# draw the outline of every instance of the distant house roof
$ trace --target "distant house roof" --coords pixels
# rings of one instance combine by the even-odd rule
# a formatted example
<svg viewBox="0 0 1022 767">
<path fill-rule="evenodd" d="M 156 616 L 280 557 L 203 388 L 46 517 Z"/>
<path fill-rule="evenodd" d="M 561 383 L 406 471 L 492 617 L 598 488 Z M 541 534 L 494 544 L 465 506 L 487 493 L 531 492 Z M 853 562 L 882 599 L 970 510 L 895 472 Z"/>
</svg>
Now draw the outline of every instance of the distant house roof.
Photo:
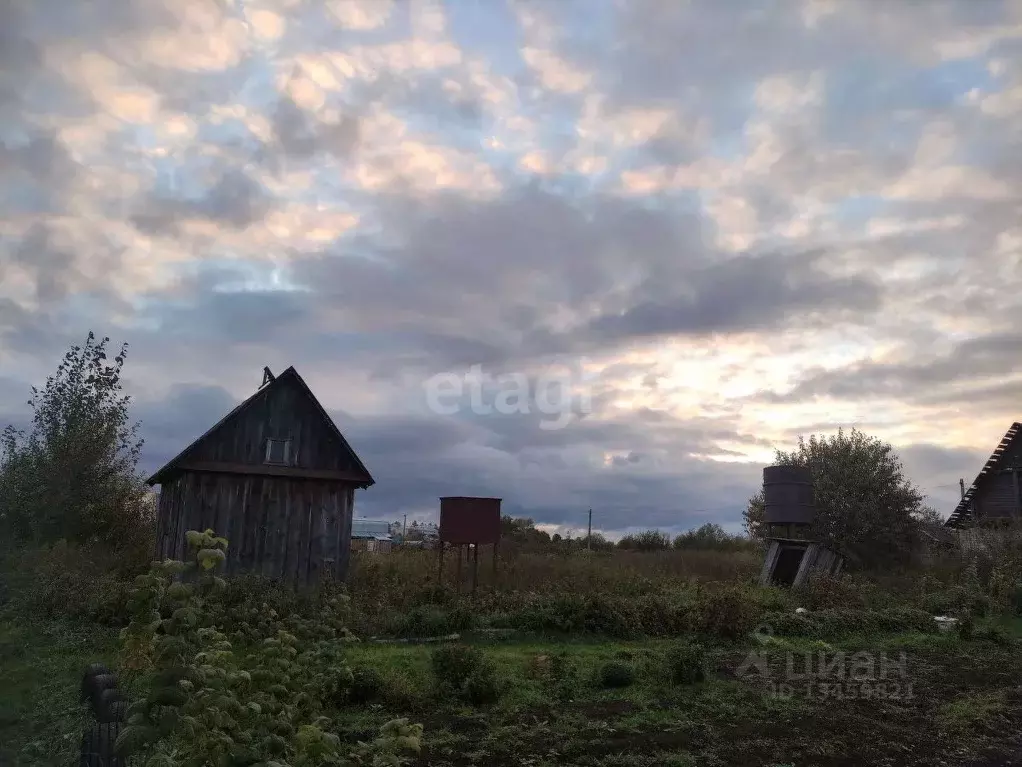
<svg viewBox="0 0 1022 767">
<path fill-rule="evenodd" d="M 381 538 L 391 540 L 390 523 L 383 520 L 361 519 L 352 519 L 351 536 L 354 538 Z"/>
<path fill-rule="evenodd" d="M 329 415 L 292 365 L 276 377 L 265 367 L 263 383 L 253 394 L 238 405 L 145 481 L 151 486 L 160 483 L 179 467 L 194 449 L 228 421 L 251 406 L 257 398 L 288 381 L 295 382 L 313 404 L 332 433 L 339 441 L 343 450 L 349 453 L 356 470 L 349 478 L 363 488 L 376 484 L 368 470 L 351 447 Z M 262 467 L 252 466 L 252 473 L 259 473 Z"/>
<path fill-rule="evenodd" d="M 1011 426 L 993 452 L 985 465 L 965 493 L 960 502 L 944 524 L 952 528 L 959 527 L 972 520 L 972 500 L 985 480 L 998 469 L 1003 454 L 1022 430 L 1022 423 L 1016 421 Z"/>
<path fill-rule="evenodd" d="M 946 544 L 951 545 L 954 540 L 954 533 L 949 529 L 944 526 L 939 528 L 920 528 L 919 533 L 925 538 L 935 543 Z"/>
</svg>

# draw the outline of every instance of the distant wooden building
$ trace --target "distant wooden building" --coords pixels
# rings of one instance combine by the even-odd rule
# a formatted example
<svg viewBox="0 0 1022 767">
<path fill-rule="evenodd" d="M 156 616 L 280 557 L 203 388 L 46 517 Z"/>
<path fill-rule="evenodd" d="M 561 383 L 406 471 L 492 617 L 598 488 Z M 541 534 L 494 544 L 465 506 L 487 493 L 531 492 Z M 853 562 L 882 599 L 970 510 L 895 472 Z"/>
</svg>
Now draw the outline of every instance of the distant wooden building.
<svg viewBox="0 0 1022 767">
<path fill-rule="evenodd" d="M 343 580 L 349 563 L 354 491 L 375 484 L 369 472 L 293 366 L 276 377 L 266 368 L 260 388 L 147 480 L 149 485 L 161 485 L 157 522 L 157 554 L 162 558 L 184 558 L 186 531 L 212 529 L 229 540 L 227 572 L 249 571 L 282 581 L 307 585 L 325 575 Z"/>
<path fill-rule="evenodd" d="M 965 492 L 960 502 L 944 524 L 951 528 L 999 527 L 1022 520 L 1022 423 L 1015 422 L 1008 430 L 972 484 Z"/>
<path fill-rule="evenodd" d="M 351 551 L 383 554 L 390 553 L 393 545 L 393 537 L 391 533 L 391 524 L 385 520 L 353 519 L 351 533 Z"/>
</svg>

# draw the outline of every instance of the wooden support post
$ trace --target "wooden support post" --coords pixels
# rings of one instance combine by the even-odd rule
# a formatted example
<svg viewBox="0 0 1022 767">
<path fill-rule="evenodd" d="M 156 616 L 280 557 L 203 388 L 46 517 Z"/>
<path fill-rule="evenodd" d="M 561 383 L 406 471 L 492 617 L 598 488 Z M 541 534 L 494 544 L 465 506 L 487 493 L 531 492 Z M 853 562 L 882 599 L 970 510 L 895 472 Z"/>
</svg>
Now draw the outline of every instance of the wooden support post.
<svg viewBox="0 0 1022 767">
<path fill-rule="evenodd" d="M 478 557 L 479 549 L 479 544 L 477 543 L 473 545 L 473 571 L 472 592 L 474 597 L 478 584 L 478 567 L 479 561 Z"/>
<path fill-rule="evenodd" d="M 815 565 L 819 550 L 818 544 L 812 543 L 804 551 L 800 565 L 794 580 L 792 586 L 797 588 L 804 585 L 809 579 L 811 571 Z"/>
<path fill-rule="evenodd" d="M 456 580 L 456 589 L 460 594 L 462 581 L 462 553 L 463 545 L 458 543 L 457 548 L 457 557 Z"/>
<path fill-rule="evenodd" d="M 440 540 L 438 550 L 438 568 L 437 585 L 442 587 L 443 579 L 443 564 L 445 543 Z"/>
<path fill-rule="evenodd" d="M 764 562 L 760 577 L 760 585 L 767 586 L 771 585 L 773 571 L 780 552 L 780 543 L 775 540 L 771 540 Z"/>
</svg>

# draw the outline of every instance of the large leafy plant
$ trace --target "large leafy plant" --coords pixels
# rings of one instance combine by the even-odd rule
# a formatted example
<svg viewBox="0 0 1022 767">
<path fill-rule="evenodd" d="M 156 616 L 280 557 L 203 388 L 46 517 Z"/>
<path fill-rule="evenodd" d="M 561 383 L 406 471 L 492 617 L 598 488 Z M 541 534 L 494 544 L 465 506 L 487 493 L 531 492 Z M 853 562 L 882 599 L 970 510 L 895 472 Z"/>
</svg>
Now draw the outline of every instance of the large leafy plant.
<svg viewBox="0 0 1022 767">
<path fill-rule="evenodd" d="M 246 607 L 234 616 L 233 635 L 254 649 L 241 659 L 226 632 L 223 598 L 228 583 L 216 573 L 226 559 L 227 541 L 209 530 L 187 533 L 190 562 L 165 561 L 137 579 L 131 600 L 132 622 L 122 631 L 122 662 L 125 668 L 152 670 L 151 685 L 146 698 L 129 708 L 127 724 L 116 744 L 119 752 L 148 767 L 311 767 L 315 765 L 397 767 L 419 750 L 422 727 L 402 719 L 390 721 L 372 743 L 344 744 L 332 731 L 332 721 L 326 716 L 324 702 L 338 700 L 353 678 L 342 651 L 350 635 L 336 627 L 338 600 L 328 600 L 318 626 L 316 621 L 297 621 L 298 635 L 281 627 L 281 620 Z M 273 633 L 259 638 L 260 629 Z"/>
</svg>

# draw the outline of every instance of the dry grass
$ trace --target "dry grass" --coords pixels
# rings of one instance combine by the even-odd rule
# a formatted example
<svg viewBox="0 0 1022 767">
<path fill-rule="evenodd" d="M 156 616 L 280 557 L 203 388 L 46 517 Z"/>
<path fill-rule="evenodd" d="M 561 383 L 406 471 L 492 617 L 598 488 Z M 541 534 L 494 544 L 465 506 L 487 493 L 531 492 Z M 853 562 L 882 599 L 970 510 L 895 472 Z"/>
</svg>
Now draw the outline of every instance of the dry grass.
<svg viewBox="0 0 1022 767">
<path fill-rule="evenodd" d="M 491 549 L 484 547 L 479 555 L 479 587 L 487 591 L 556 593 L 575 592 L 624 595 L 660 592 L 673 581 L 680 585 L 695 582 L 741 582 L 751 580 L 761 568 L 761 555 L 750 552 L 670 551 L 645 552 L 617 551 L 602 553 L 575 552 L 562 554 L 513 549 L 499 551 L 495 574 Z M 424 587 L 438 584 L 438 554 L 434 551 L 396 549 L 390 555 L 353 554 L 349 583 L 350 593 L 356 598 L 394 590 L 419 591 Z M 457 582 L 457 556 L 449 550 L 444 557 L 444 584 L 453 587 Z M 471 587 L 471 563 L 462 558 L 461 581 L 463 589 Z M 400 604 L 400 595 L 388 593 L 388 599 Z"/>
</svg>

